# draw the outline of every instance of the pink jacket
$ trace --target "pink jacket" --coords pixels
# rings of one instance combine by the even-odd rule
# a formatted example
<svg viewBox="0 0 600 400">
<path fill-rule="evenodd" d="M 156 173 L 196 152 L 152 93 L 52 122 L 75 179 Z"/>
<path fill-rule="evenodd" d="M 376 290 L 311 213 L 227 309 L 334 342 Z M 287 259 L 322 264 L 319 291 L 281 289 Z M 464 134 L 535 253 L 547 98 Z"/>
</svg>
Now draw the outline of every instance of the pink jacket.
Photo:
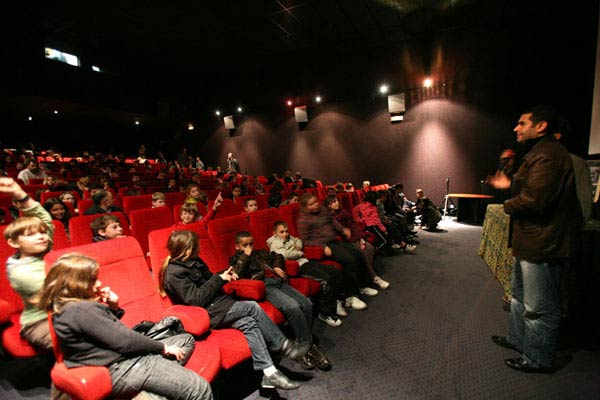
<svg viewBox="0 0 600 400">
<path fill-rule="evenodd" d="M 376 206 L 368 202 L 364 202 L 354 207 L 353 212 L 353 216 L 355 220 L 363 222 L 367 227 L 372 226 L 377 226 L 380 230 L 385 232 L 387 230 L 381 221 L 379 216 L 378 211 Z"/>
</svg>

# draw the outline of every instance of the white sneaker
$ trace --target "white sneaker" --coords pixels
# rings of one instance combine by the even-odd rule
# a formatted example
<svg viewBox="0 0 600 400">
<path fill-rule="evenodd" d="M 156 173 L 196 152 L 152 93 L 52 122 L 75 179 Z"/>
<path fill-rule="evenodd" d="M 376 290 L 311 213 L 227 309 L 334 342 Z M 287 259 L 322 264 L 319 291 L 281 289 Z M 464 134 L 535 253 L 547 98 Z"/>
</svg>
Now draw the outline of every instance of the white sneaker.
<svg viewBox="0 0 600 400">
<path fill-rule="evenodd" d="M 337 300 L 336 313 L 339 316 L 344 317 L 348 316 L 348 314 L 344 308 L 344 304 L 341 300 Z"/>
<path fill-rule="evenodd" d="M 375 296 L 379 294 L 379 292 L 375 289 L 369 287 L 359 288 L 360 293 L 367 296 Z"/>
<path fill-rule="evenodd" d="M 416 249 L 418 248 L 414 245 L 408 244 L 404 247 L 404 252 L 408 254 L 416 254 Z"/>
<path fill-rule="evenodd" d="M 373 280 L 374 282 L 379 288 L 384 290 L 388 288 L 390 284 L 386 281 L 381 278 L 382 277 L 376 276 L 375 276 Z"/>
<path fill-rule="evenodd" d="M 401 246 L 399 244 L 395 243 L 390 247 L 395 250 L 401 249 Z"/>
<path fill-rule="evenodd" d="M 319 312 L 318 318 L 322 321 L 333 327 L 337 327 L 341 325 L 342 323 L 341 319 L 338 318 L 334 316 L 326 316 L 320 313 Z"/>
<path fill-rule="evenodd" d="M 367 308 L 367 304 L 357 297 L 356 296 L 353 296 L 346 298 L 346 306 L 348 306 L 355 310 L 363 310 Z"/>
</svg>

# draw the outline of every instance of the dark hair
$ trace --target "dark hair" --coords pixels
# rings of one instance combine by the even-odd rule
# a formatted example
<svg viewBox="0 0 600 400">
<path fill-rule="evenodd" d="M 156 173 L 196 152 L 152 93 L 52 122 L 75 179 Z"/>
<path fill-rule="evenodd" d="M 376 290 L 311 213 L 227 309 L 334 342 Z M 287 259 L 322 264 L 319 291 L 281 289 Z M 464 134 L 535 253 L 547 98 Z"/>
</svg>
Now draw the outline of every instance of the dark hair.
<svg viewBox="0 0 600 400">
<path fill-rule="evenodd" d="M 299 199 L 299 203 L 302 208 L 305 208 L 308 204 L 308 203 L 312 198 L 316 198 L 317 196 L 311 193 L 305 193 L 301 195 Z"/>
<path fill-rule="evenodd" d="M 523 114 L 531 113 L 530 119 L 534 125 L 544 121 L 547 123 L 546 133 L 553 133 L 557 132 L 558 120 L 558 115 L 556 111 L 552 106 L 544 105 L 536 106 L 526 110 Z"/>
<path fill-rule="evenodd" d="M 242 239 L 252 237 L 252 235 L 250 232 L 246 231 L 239 231 L 236 235 L 235 240 L 236 244 L 239 244 L 241 240 Z"/>
<path fill-rule="evenodd" d="M 281 220 L 277 220 L 273 225 L 273 229 L 274 231 L 276 230 L 278 226 L 283 226 L 288 227 L 288 225 L 285 221 Z"/>
<path fill-rule="evenodd" d="M 91 196 L 92 200 L 95 205 L 99 206 L 103 200 L 107 197 L 109 192 L 103 189 L 99 189 Z"/>
<path fill-rule="evenodd" d="M 333 195 L 329 195 L 323 200 L 323 204 L 327 209 L 331 203 L 332 204 L 336 199 L 337 201 L 337 196 Z"/>
<path fill-rule="evenodd" d="M 252 201 L 256 201 L 258 200 L 254 197 L 249 197 L 245 199 L 244 203 L 244 207 L 247 207 L 249 202 Z"/>
<path fill-rule="evenodd" d="M 90 225 L 94 235 L 98 235 L 100 230 L 105 230 L 110 224 L 115 222 L 120 223 L 119 219 L 116 215 L 112 214 L 103 214 L 94 220 Z"/>
<path fill-rule="evenodd" d="M 69 209 L 64 203 L 64 202 L 57 197 L 53 197 L 51 198 L 50 198 L 45 202 L 43 207 L 51 214 L 50 212 L 54 205 L 58 204 L 62 206 L 64 208 L 65 212 L 65 213 L 61 222 L 64 221 L 68 221 L 70 218 L 70 213 Z M 55 219 L 53 216 L 51 218 Z"/>
<path fill-rule="evenodd" d="M 159 291 L 161 296 L 165 297 L 166 293 L 164 289 L 164 280 L 168 266 L 171 261 L 185 261 L 190 257 L 196 257 L 200 248 L 198 235 L 195 232 L 186 230 L 179 230 L 177 231 L 173 231 L 169 237 L 167 244 L 167 248 L 169 252 L 169 256 L 164 261 L 158 274 Z"/>
<path fill-rule="evenodd" d="M 363 200 L 365 203 L 368 202 L 374 205 L 376 205 L 377 199 L 377 192 L 373 191 L 367 191 L 365 195 Z"/>
</svg>

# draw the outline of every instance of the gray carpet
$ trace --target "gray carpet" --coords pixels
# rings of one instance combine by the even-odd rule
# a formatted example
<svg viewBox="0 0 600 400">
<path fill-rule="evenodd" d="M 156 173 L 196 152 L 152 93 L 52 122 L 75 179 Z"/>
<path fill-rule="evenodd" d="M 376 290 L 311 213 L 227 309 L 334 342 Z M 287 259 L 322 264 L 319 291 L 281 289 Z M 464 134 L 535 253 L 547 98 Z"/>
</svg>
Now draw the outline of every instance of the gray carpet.
<svg viewBox="0 0 600 400">
<path fill-rule="evenodd" d="M 260 392 L 256 388 L 260 375 L 248 380 L 249 364 L 221 376 L 218 386 L 226 388 L 219 391 L 220 399 L 260 399 L 266 397 L 296 399 L 409 399 L 414 400 L 457 399 L 600 399 L 600 351 L 578 350 L 573 352 L 573 361 L 553 375 L 527 375 L 506 368 L 502 361 L 517 354 L 492 344 L 490 335 L 506 333 L 508 315 L 501 307 L 502 290 L 481 258 L 477 256 L 481 227 L 458 224 L 452 221 L 442 221 L 439 232 L 420 231 L 418 255 L 402 255 L 377 259 L 377 269 L 381 276 L 390 281 L 391 288 L 368 300 L 369 309 L 365 311 L 351 311 L 341 327 L 332 328 L 317 320 L 314 331 L 333 363 L 332 371 L 304 371 L 291 360 L 283 360 L 281 367 L 289 374 L 306 380 L 297 391 Z M 37 390 L 17 391 L 0 380 L 0 398 L 44 399 L 49 393 Z"/>
</svg>

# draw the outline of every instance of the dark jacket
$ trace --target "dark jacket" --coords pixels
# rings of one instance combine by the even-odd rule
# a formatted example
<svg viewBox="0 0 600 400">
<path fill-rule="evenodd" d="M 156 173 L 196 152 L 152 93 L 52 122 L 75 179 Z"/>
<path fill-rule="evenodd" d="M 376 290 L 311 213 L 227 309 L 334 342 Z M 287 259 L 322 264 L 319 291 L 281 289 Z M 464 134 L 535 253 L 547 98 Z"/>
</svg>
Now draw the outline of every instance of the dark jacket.
<svg viewBox="0 0 600 400">
<path fill-rule="evenodd" d="M 160 354 L 164 348 L 163 344 L 129 328 L 118 320 L 124 314 L 123 310 L 115 311 L 110 310 L 107 306 L 93 301 L 77 301 L 68 303 L 60 314 L 53 314 L 53 323 L 56 334 L 60 342 L 67 368 L 83 366 L 106 366 L 114 362 L 137 356 L 151 353 Z"/>
<path fill-rule="evenodd" d="M 504 202 L 504 210 L 512 216 L 513 230 L 513 256 L 530 261 L 546 261 L 571 257 L 582 223 L 582 215 L 576 192 L 573 164 L 568 152 L 553 136 L 546 135 L 537 140 L 525 156 L 519 168 L 513 177 L 512 188 L 513 197 Z"/>
<path fill-rule="evenodd" d="M 334 214 L 332 214 L 335 220 L 339 222 L 343 227 L 348 227 L 351 231 L 351 235 L 349 239 L 344 238 L 347 242 L 354 243 L 358 241 L 363 238 L 367 237 L 369 235 L 362 229 L 361 229 L 353 217 L 347 210 L 341 208 Z"/>
<path fill-rule="evenodd" d="M 202 307 L 206 309 L 209 315 L 211 328 L 215 326 L 223 319 L 225 315 L 234 304 L 237 301 L 225 294 L 222 290 L 223 285 L 228 283 L 216 274 L 212 274 L 206 265 L 199 257 L 185 262 L 181 261 L 174 261 L 169 264 L 165 272 L 164 283 L 164 288 L 169 297 L 174 304 L 181 304 Z"/>
<path fill-rule="evenodd" d="M 261 280 L 267 277 L 273 277 L 280 278 L 272 272 L 275 267 L 278 267 L 285 271 L 285 258 L 280 254 L 273 252 L 269 252 L 265 250 L 254 250 L 249 256 L 242 252 L 238 252 L 231 257 L 229 263 L 234 269 L 239 278 Z"/>
</svg>

